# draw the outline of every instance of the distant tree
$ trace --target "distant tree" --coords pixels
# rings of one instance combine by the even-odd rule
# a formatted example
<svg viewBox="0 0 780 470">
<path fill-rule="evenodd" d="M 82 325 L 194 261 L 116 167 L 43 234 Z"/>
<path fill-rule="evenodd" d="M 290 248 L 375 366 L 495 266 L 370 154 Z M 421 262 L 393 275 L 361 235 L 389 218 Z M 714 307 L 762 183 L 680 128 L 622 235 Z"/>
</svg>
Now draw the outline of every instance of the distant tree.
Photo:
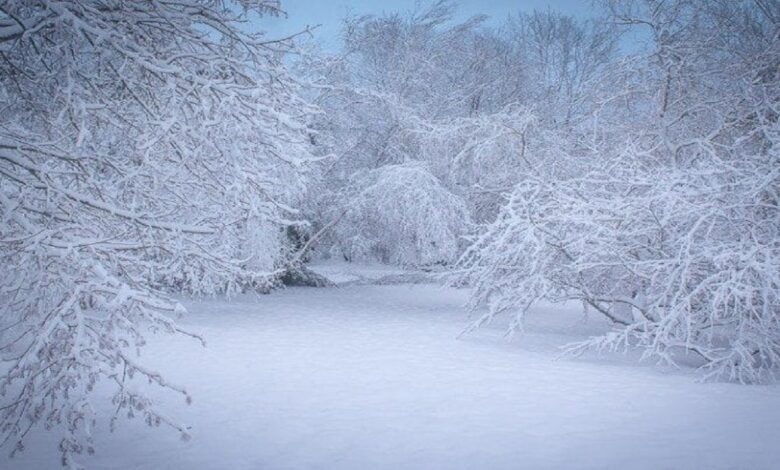
<svg viewBox="0 0 780 470">
<path fill-rule="evenodd" d="M 335 204 L 348 200 L 334 195 L 359 180 L 355 173 L 421 161 L 442 187 L 465 201 L 472 221 L 491 222 L 530 160 L 539 160 L 546 149 L 532 146 L 541 141 L 530 134 L 574 127 L 594 110 L 585 103 L 596 76 L 614 56 L 617 40 L 613 30 L 600 23 L 579 20 L 552 12 L 515 15 L 499 29 L 486 28 L 482 15 L 461 22 L 453 21 L 454 3 L 440 0 L 407 15 L 393 14 L 347 18 L 344 30 L 344 51 L 335 57 L 319 57 L 304 67 L 315 86 L 317 102 L 325 112 L 314 122 L 322 137 L 320 143 L 326 154 L 335 155 L 323 169 L 321 190 L 317 190 L 318 219 L 327 219 Z M 354 243 L 342 241 L 335 241 L 341 246 Z M 440 245 L 445 241 L 430 240 Z"/>
<path fill-rule="evenodd" d="M 403 165 L 389 165 L 373 171 L 356 173 L 355 180 L 339 197 L 343 199 L 333 206 L 337 210 L 344 210 L 343 214 L 332 214 L 333 219 L 344 217 L 335 228 L 336 246 L 347 259 L 375 260 L 399 265 L 416 266 L 453 263 L 460 252 L 462 242 L 460 237 L 469 227 L 469 216 L 464 202 L 441 185 L 437 179 L 421 164 L 411 163 Z"/>
</svg>

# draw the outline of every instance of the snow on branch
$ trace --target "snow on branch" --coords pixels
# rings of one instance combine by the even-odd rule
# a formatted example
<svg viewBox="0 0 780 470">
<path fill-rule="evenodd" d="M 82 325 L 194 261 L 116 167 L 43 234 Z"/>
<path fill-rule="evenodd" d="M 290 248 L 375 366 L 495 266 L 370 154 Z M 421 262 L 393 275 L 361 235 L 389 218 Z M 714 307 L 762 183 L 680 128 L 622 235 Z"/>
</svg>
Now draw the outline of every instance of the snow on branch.
<svg viewBox="0 0 780 470">
<path fill-rule="evenodd" d="M 64 465 L 77 466 L 73 455 L 92 451 L 91 433 L 99 420 L 91 405 L 97 383 L 114 383 L 113 404 L 131 414 L 141 412 L 150 425 L 166 423 L 186 436 L 186 427 L 165 416 L 141 390 L 127 386 L 134 376 L 190 398 L 186 389 L 171 382 L 136 359 L 149 333 L 183 334 L 202 340 L 172 323 L 184 310 L 171 296 L 180 293 L 203 294 L 232 293 L 247 289 L 267 289 L 279 282 L 277 271 L 294 253 L 284 235 L 288 225 L 305 224 L 298 212 L 312 159 L 306 121 L 314 109 L 299 96 L 299 85 L 286 74 L 280 54 L 292 48 L 290 39 L 274 40 L 247 30 L 241 24 L 257 14 L 283 14 L 277 0 L 207 1 L 198 0 L 141 2 L 14 0 L 0 4 L 0 237 L 0 437 L 20 450 L 30 428 L 62 424 L 65 431 L 60 447 Z"/>
</svg>

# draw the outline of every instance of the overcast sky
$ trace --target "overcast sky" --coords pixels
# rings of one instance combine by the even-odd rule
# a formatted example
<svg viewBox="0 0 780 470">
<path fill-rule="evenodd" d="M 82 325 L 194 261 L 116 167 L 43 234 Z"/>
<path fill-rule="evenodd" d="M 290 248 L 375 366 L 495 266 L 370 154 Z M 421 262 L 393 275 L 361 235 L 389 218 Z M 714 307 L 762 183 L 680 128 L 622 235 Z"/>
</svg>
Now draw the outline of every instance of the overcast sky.
<svg viewBox="0 0 780 470">
<path fill-rule="evenodd" d="M 347 14 L 360 15 L 399 11 L 405 12 L 413 11 L 417 3 L 428 4 L 432 2 L 416 0 L 282 0 L 282 7 L 288 14 L 288 18 L 265 18 L 260 21 L 262 28 L 268 31 L 271 37 L 285 36 L 301 30 L 308 26 L 321 25 L 315 33 L 315 38 L 321 41 L 326 48 L 331 49 L 338 47 L 338 37 L 340 29 L 340 20 Z M 494 19 L 503 19 L 507 14 L 519 11 L 529 11 L 549 8 L 576 15 L 587 15 L 592 8 L 590 0 L 460 0 L 456 2 L 459 6 L 458 13 L 462 19 L 478 14 L 486 14 Z"/>
</svg>

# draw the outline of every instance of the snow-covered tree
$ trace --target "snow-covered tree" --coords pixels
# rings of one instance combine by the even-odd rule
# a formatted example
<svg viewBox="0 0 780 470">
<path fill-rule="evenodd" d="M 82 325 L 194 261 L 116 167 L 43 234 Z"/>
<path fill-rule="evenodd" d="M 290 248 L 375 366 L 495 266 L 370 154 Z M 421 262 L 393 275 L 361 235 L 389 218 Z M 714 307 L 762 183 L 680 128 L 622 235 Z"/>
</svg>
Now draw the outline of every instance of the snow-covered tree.
<svg viewBox="0 0 780 470">
<path fill-rule="evenodd" d="M 473 304 L 489 306 L 475 327 L 502 312 L 516 311 L 513 328 L 522 327 L 522 315 L 536 300 L 579 300 L 614 321 L 615 331 L 572 348 L 641 346 L 648 356 L 673 364 L 685 352 L 697 355 L 708 377 L 748 382 L 762 381 L 780 368 L 780 211 L 780 152 L 780 79 L 780 26 L 777 2 L 609 1 L 616 21 L 646 28 L 655 45 L 651 51 L 616 62 L 601 78 L 593 98 L 598 110 L 578 131 L 565 133 L 543 145 L 548 154 L 524 174 L 496 221 L 488 227 L 461 260 L 463 280 L 475 286 Z M 577 171 L 558 171 L 568 165 Z"/>
<path fill-rule="evenodd" d="M 325 165 L 317 194 L 317 219 L 327 220 L 342 211 L 336 205 L 352 200 L 337 193 L 359 194 L 362 189 L 353 185 L 363 180 L 355 174 L 421 161 L 442 187 L 465 201 L 472 220 L 483 222 L 493 220 L 528 160 L 539 157 L 526 149 L 530 133 L 547 131 L 536 123 L 559 128 L 572 125 L 590 110 L 581 103 L 590 90 L 593 77 L 613 55 L 616 41 L 609 29 L 594 23 L 550 12 L 514 16 L 499 29 L 486 28 L 481 15 L 462 22 L 454 21 L 455 5 L 450 1 L 438 1 L 411 13 L 349 18 L 345 21 L 343 52 L 335 57 L 318 57 L 304 67 L 316 90 L 316 100 L 325 112 L 315 121 L 320 145 L 328 153 L 337 156 Z M 355 239 L 337 241 L 341 246 L 354 245 Z M 438 245 L 447 244 L 444 240 L 430 240 Z M 367 247 L 373 241 L 363 240 Z"/>
<path fill-rule="evenodd" d="M 360 172 L 353 176 L 354 182 L 345 188 L 334 208 L 344 214 L 331 214 L 332 219 L 342 218 L 340 223 L 334 227 L 335 247 L 341 255 L 350 260 L 376 260 L 387 263 L 411 266 L 449 264 L 457 259 L 462 244 L 460 237 L 469 227 L 469 216 L 464 202 L 441 185 L 439 181 L 420 163 L 409 163 L 402 165 L 388 165 L 372 171 Z"/>
<path fill-rule="evenodd" d="M 134 376 L 189 397 L 186 390 L 139 363 L 138 354 L 147 332 L 182 332 L 171 319 L 183 309 L 170 295 L 177 292 L 209 294 L 268 288 L 283 271 L 292 249 L 284 243 L 284 228 L 303 223 L 298 210 L 309 153 L 309 135 L 303 123 L 310 112 L 280 61 L 292 44 L 247 32 L 244 21 L 256 14 L 279 14 L 279 3 L 272 0 L 160 0 L 152 2 L 113 0 L 10 0 L 0 3 L 0 317 L 0 429 L 2 440 L 21 450 L 24 437 L 36 424 L 65 430 L 60 446 L 64 465 L 75 465 L 72 454 L 93 451 L 90 436 L 96 418 L 91 397 L 97 382 L 113 383 L 111 401 L 119 412 L 141 414 L 149 425 L 168 424 L 186 436 L 184 426 L 160 413 L 151 400 L 129 384 Z"/>
</svg>

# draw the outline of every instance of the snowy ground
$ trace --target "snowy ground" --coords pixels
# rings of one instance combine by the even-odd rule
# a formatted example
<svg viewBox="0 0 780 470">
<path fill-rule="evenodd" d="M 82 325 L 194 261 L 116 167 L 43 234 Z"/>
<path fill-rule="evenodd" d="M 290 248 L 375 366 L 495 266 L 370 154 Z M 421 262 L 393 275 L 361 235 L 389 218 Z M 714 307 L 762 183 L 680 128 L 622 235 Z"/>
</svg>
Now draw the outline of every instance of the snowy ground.
<svg viewBox="0 0 780 470">
<path fill-rule="evenodd" d="M 182 443 L 170 429 L 149 429 L 137 421 L 122 421 L 115 434 L 99 433 L 96 456 L 83 459 L 87 467 L 103 469 L 391 469 L 642 468 L 768 469 L 780 467 L 780 387 L 697 383 L 689 371 L 667 371 L 633 362 L 633 357 L 610 355 L 597 358 L 555 360 L 558 346 L 605 327 L 596 317 L 584 322 L 578 308 L 539 308 L 532 316 L 525 336 L 506 341 L 498 324 L 456 340 L 465 323 L 465 292 L 428 285 L 349 285 L 336 288 L 291 288 L 266 296 L 192 303 L 183 324 L 207 336 L 207 349 L 183 338 L 156 340 L 146 349 L 145 360 L 190 389 L 195 401 L 189 408 L 172 394 L 159 394 L 173 416 L 191 426 L 193 440 Z M 14 459 L 0 458 L 0 469 L 57 468 L 56 443 L 50 435 L 39 431 L 31 436 L 26 451 Z M 108 405 L 100 413 L 112 413 Z"/>
</svg>

